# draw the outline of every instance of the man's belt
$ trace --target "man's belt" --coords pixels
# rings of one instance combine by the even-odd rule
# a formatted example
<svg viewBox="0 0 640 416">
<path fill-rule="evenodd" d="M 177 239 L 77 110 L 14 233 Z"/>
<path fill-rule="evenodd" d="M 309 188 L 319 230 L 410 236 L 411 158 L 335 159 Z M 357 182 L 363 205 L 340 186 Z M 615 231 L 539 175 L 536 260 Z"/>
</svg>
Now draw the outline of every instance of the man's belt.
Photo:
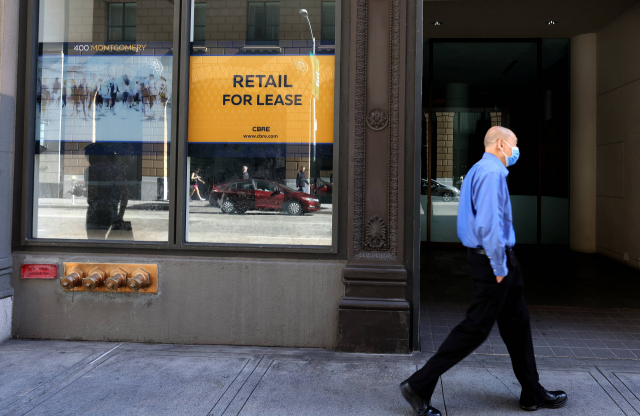
<svg viewBox="0 0 640 416">
<path fill-rule="evenodd" d="M 486 256 L 487 254 L 484 248 L 469 248 L 472 252 L 476 254 L 484 255 Z M 506 252 L 507 251 L 511 251 L 513 249 L 509 247 L 505 247 Z"/>
</svg>

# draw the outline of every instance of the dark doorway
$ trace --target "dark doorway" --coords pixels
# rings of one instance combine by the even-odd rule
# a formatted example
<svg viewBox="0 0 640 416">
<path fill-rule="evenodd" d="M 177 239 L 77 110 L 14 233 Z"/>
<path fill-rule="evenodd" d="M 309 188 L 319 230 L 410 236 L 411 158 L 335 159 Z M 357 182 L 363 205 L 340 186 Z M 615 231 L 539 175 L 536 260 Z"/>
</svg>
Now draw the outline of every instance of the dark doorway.
<svg viewBox="0 0 640 416">
<path fill-rule="evenodd" d="M 569 119 L 568 39 L 528 40 L 430 40 L 425 42 L 423 122 L 421 220 L 421 240 L 433 247 L 459 244 L 456 231 L 457 202 L 459 190 L 468 171 L 484 152 L 483 137 L 491 126 L 499 125 L 512 129 L 518 137 L 522 156 L 517 164 L 511 168 L 508 180 L 514 214 L 514 226 L 519 244 L 568 244 L 569 175 L 568 130 Z"/>
<path fill-rule="evenodd" d="M 640 311 L 640 299 L 635 295 L 640 289 L 640 272 L 598 255 L 570 252 L 568 245 L 569 168 L 569 41 L 565 39 L 515 40 L 456 40 L 426 40 L 424 66 L 421 219 L 421 305 L 420 338 L 422 351 L 435 351 L 453 327 L 462 320 L 472 294 L 472 284 L 467 265 L 467 252 L 458 240 L 456 227 L 458 192 L 470 167 L 483 156 L 483 137 L 490 126 L 499 125 L 512 129 L 518 137 L 522 155 L 508 176 L 517 242 L 515 250 L 522 268 L 525 282 L 525 297 L 530 308 L 532 333 L 536 355 L 611 358 L 640 358 Z M 474 352 L 482 354 L 508 354 L 495 327 L 487 341 Z"/>
</svg>

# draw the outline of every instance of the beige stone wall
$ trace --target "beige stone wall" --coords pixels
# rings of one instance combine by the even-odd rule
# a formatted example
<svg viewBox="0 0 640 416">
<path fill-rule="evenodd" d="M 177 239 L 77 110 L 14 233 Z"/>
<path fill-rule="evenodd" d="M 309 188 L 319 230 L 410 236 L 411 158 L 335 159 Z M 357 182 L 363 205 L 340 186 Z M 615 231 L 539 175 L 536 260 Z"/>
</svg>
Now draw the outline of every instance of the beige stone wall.
<svg viewBox="0 0 640 416">
<path fill-rule="evenodd" d="M 108 3 L 113 2 L 129 2 L 137 3 L 136 12 L 136 41 L 142 42 L 159 41 L 173 41 L 173 27 L 174 7 L 173 2 L 166 0 L 144 0 L 140 1 L 128 0 L 120 0 L 116 1 L 108 0 L 90 0 L 94 4 L 93 17 L 93 42 L 107 42 L 108 14 Z"/>
<path fill-rule="evenodd" d="M 173 2 L 165 0 L 145 0 L 143 1 L 138 1 L 137 10 L 137 16 L 136 41 L 173 41 L 173 23 L 174 9 Z"/>
<path fill-rule="evenodd" d="M 247 4 L 247 0 L 207 0 L 206 13 L 207 13 L 205 33 L 206 33 L 205 40 L 243 40 L 246 38 Z"/>
<path fill-rule="evenodd" d="M 246 40 L 247 30 L 247 0 L 207 0 L 206 40 Z M 310 36 L 307 21 L 297 12 L 302 8 L 307 9 L 315 37 L 319 42 L 321 34 L 321 1 L 311 0 L 286 0 L 280 2 L 280 40 L 310 40 Z"/>
<path fill-rule="evenodd" d="M 155 144 L 143 144 L 142 167 L 142 176 L 168 177 L 168 150 L 166 145 L 157 143 Z"/>
<path fill-rule="evenodd" d="M 69 42 L 107 42 L 108 3 L 113 2 L 137 3 L 136 41 L 173 41 L 173 26 L 174 4 L 167 0 L 69 0 Z M 215 41 L 223 40 L 236 41 L 246 41 L 247 27 L 247 0 L 203 0 L 198 3 L 206 3 L 206 40 Z M 318 42 L 321 40 L 321 0 L 286 0 L 280 2 L 280 41 L 310 41 L 310 36 L 306 20 L 299 15 L 298 10 L 302 8 L 307 9 L 314 34 Z M 48 12 L 50 18 L 59 22 L 60 15 Z M 307 44 L 285 44 L 285 47 L 307 47 Z M 52 5 L 52 9 L 60 9 L 61 5 Z M 43 18 L 47 19 L 47 13 Z"/>
<path fill-rule="evenodd" d="M 453 168 L 453 125 L 455 114 L 454 112 L 436 112 L 436 153 L 436 178 L 452 178 Z"/>
<path fill-rule="evenodd" d="M 640 2 L 617 18 L 597 33 L 597 118 L 596 241 L 597 251 L 618 260 L 635 268 L 640 268 L 640 184 L 640 118 L 637 113 L 640 106 L 640 31 Z"/>
<path fill-rule="evenodd" d="M 308 11 L 310 20 L 314 35 L 318 41 L 321 40 L 321 1 L 313 0 L 286 0 L 280 2 L 280 39 L 285 40 L 307 40 L 311 38 L 308 32 L 308 25 L 306 21 L 299 13 L 299 9 L 303 8 Z"/>
<path fill-rule="evenodd" d="M 92 42 L 93 32 L 94 8 L 97 2 L 93 0 L 69 0 L 68 32 L 69 34 L 68 41 L 73 42 Z"/>
</svg>

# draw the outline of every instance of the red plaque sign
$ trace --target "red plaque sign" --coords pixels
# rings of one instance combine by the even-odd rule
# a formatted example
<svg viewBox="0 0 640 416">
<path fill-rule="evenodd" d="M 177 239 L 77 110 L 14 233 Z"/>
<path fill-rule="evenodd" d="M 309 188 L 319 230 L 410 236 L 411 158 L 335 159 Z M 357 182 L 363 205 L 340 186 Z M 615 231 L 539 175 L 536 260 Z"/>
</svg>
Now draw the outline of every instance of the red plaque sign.
<svg viewBox="0 0 640 416">
<path fill-rule="evenodd" d="M 56 279 L 57 275 L 57 264 L 24 264 L 21 268 L 21 279 Z"/>
</svg>

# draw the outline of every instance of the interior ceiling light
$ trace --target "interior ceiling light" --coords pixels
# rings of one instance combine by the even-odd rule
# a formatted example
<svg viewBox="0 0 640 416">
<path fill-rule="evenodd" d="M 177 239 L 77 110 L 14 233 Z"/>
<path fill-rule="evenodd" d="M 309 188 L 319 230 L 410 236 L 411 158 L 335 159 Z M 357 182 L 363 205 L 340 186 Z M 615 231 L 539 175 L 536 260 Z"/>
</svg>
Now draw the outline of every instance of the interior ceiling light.
<svg viewBox="0 0 640 416">
<path fill-rule="evenodd" d="M 552 21 L 548 21 L 547 24 L 550 25 L 555 25 L 556 23 L 555 21 L 551 20 Z"/>
<path fill-rule="evenodd" d="M 436 21 L 432 23 L 434 26 L 438 26 L 442 25 L 442 22 L 438 21 Z"/>
</svg>

